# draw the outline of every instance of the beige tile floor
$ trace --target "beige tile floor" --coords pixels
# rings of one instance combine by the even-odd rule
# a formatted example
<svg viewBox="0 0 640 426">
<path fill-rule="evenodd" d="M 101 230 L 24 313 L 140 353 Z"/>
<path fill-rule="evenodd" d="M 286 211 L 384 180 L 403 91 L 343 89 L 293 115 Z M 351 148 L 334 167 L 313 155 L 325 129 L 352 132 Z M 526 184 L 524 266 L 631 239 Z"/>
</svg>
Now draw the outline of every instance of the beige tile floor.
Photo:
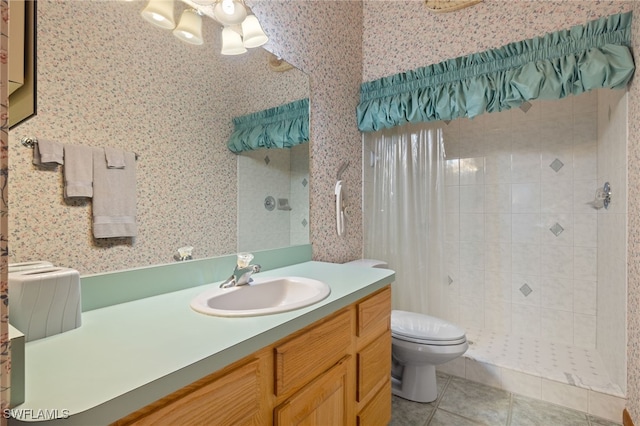
<svg viewBox="0 0 640 426">
<path fill-rule="evenodd" d="M 438 399 L 431 403 L 417 403 L 393 396 L 392 417 L 389 426 L 466 426 L 477 425 L 534 426 L 615 426 L 620 424 L 595 417 L 584 413 L 534 399 L 522 396 L 457 377 L 438 372 Z"/>
</svg>

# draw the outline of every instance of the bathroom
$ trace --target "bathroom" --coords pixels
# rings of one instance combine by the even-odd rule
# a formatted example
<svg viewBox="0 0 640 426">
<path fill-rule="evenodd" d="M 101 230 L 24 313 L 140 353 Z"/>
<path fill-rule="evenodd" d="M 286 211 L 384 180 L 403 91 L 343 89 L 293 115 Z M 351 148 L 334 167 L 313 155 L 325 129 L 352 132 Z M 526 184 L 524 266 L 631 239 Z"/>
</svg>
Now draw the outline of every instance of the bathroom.
<svg viewBox="0 0 640 426">
<path fill-rule="evenodd" d="M 10 202 L 16 202 L 17 194 L 26 194 L 24 204 L 11 210 L 3 225 L 12 251 L 27 243 L 38 244 L 44 257 L 64 256 L 64 263 L 79 265 L 86 274 L 168 262 L 174 248 L 186 244 L 194 245 L 197 258 L 236 252 L 235 205 L 229 206 L 227 198 L 198 193 L 214 182 L 217 194 L 232 194 L 236 186 L 235 165 L 230 162 L 233 157 L 222 144 L 211 146 L 205 134 L 206 111 L 202 110 L 191 121 L 182 116 L 186 106 L 175 103 L 177 90 L 193 90 L 195 99 L 213 100 L 206 87 L 211 84 L 200 53 L 172 52 L 185 47 L 178 44 L 149 53 L 149 66 L 167 66 L 167 59 L 180 54 L 184 62 L 173 66 L 163 78 L 176 87 L 162 99 L 147 98 L 132 106 L 118 98 L 115 107 L 104 117 L 101 103 L 96 111 L 87 113 L 72 103 L 57 104 L 55 100 L 71 88 L 60 87 L 49 98 L 39 99 L 40 109 L 56 114 L 59 120 L 48 127 L 31 119 L 9 134 Z M 339 263 L 362 256 L 363 233 L 361 205 L 362 144 L 353 117 L 360 83 L 395 73 L 580 24 L 596 18 L 637 8 L 632 2 L 513 2 L 488 0 L 461 13 L 433 16 L 420 1 L 390 2 L 295 2 L 295 13 L 287 2 L 255 2 L 254 13 L 265 17 L 263 25 L 273 41 L 272 49 L 311 75 L 311 145 L 310 235 L 314 259 Z M 134 130 L 142 158 L 138 165 L 139 176 L 162 170 L 149 183 L 149 190 L 161 191 L 140 208 L 146 232 L 133 245 L 117 244 L 107 247 L 94 245 L 85 227 L 68 224 L 87 223 L 86 212 L 60 205 L 56 195 L 57 177 L 14 173 L 13 160 L 26 162 L 28 154 L 19 144 L 19 137 L 31 133 L 45 137 L 76 138 L 76 143 L 107 131 L 114 140 L 127 141 Z M 634 240 L 629 239 L 629 274 L 627 406 L 633 417 L 640 418 L 640 377 L 635 350 L 640 320 L 633 303 L 637 298 L 637 271 L 634 265 Z M 332 203 L 336 170 L 344 159 L 351 161 L 343 176 L 348 198 L 349 227 L 344 237 L 336 236 Z M 633 200 L 638 168 L 633 154 L 638 136 L 634 118 L 639 114 L 636 84 L 629 88 L 629 200 Z M 126 58 L 104 48 L 112 44 L 119 53 L 128 34 L 114 34 L 107 40 L 93 40 L 96 52 L 101 52 L 107 69 L 117 64 L 126 70 Z M 19 240 L 10 233 L 16 225 L 36 232 L 30 241 Z M 184 79 L 180 73 L 188 62 L 199 68 L 201 79 Z M 634 203 L 629 203 L 629 235 L 635 235 L 638 224 Z M 136 37 L 152 49 L 153 43 L 148 28 L 140 25 Z M 193 161 L 202 162 L 207 174 L 186 174 Z M 202 218 L 215 217 L 215 224 L 205 227 Z M 134 96 L 123 87 L 126 77 L 117 83 L 123 88 L 125 97 Z M 70 78 L 66 84 L 78 86 L 80 81 Z M 72 74 L 83 71 L 79 68 L 67 71 Z M 499 31 L 494 28 L 497 18 L 500 22 Z M 21 261 L 24 255 L 8 259 Z M 632 43 L 637 46 L 637 30 Z M 220 156 L 228 161 L 211 160 Z M 154 111 L 151 116 L 140 109 Z M 58 19 L 73 19 L 73 14 Z M 88 36 L 77 42 L 89 42 Z M 213 157 L 202 157 L 205 151 Z M 200 205 L 194 199 L 206 200 Z"/>
</svg>

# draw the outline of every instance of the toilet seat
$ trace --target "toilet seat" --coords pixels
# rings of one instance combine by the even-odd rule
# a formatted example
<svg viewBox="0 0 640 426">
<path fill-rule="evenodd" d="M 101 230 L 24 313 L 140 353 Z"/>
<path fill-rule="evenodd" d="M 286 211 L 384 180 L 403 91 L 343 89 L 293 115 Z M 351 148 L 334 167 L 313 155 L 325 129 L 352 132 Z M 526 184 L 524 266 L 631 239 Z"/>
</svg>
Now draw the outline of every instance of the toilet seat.
<svg viewBox="0 0 640 426">
<path fill-rule="evenodd" d="M 464 338 L 449 341 L 422 339 L 410 338 L 405 336 L 399 335 L 395 335 L 392 331 L 392 338 L 408 342 L 425 345 L 436 346 L 453 346 L 463 344 L 467 341 L 465 336 Z"/>
<path fill-rule="evenodd" d="M 465 331 L 457 326 L 439 318 L 417 313 L 397 310 L 393 310 L 391 317 L 391 325 L 392 337 L 401 340 L 420 344 L 440 346 L 458 345 L 466 342 L 466 338 Z"/>
</svg>

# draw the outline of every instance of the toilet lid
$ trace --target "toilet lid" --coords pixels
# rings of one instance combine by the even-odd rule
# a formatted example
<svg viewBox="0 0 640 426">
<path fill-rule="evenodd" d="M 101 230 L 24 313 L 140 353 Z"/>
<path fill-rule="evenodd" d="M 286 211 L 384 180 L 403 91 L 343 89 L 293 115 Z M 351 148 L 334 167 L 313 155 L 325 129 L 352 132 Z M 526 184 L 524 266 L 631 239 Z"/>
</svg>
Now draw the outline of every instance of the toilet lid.
<svg viewBox="0 0 640 426">
<path fill-rule="evenodd" d="M 391 326 L 392 334 L 401 337 L 412 339 L 435 341 L 441 342 L 465 339 L 465 331 L 457 326 L 441 319 L 426 315 L 412 312 L 393 310 L 391 317 Z"/>
</svg>

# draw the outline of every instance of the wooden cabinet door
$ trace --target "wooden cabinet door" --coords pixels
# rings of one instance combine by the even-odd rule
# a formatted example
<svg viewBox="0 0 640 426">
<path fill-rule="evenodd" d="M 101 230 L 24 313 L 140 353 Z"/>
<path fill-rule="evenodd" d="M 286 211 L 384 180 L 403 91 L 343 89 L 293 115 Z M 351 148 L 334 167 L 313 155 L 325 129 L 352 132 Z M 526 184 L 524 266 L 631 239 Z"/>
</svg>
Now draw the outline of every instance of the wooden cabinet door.
<svg viewBox="0 0 640 426">
<path fill-rule="evenodd" d="M 347 385 L 349 357 L 345 357 L 341 361 L 307 385 L 274 410 L 274 426 L 282 426 L 343 425 L 349 424 L 348 418 L 348 398 Z"/>
<path fill-rule="evenodd" d="M 385 332 L 357 354 L 357 401 L 361 402 L 369 398 L 371 393 L 376 391 L 385 380 L 389 380 L 391 372 L 392 344 L 390 332 Z"/>
<path fill-rule="evenodd" d="M 357 335 L 362 344 L 366 344 L 371 339 L 390 329 L 391 299 L 391 288 L 388 286 L 372 296 L 357 304 Z"/>
<path fill-rule="evenodd" d="M 198 382 L 184 388 L 180 397 L 147 414 L 133 422 L 122 422 L 118 424 L 133 424 L 137 426 L 150 425 L 208 425 L 233 426 L 266 424 L 261 410 L 259 361 L 256 360 L 238 368 L 218 379 L 202 385 Z"/>
<path fill-rule="evenodd" d="M 391 400 L 391 381 L 388 379 L 381 389 L 372 399 L 362 411 L 357 415 L 357 426 L 370 426 L 387 425 L 391 419 L 391 409 L 392 405 Z"/>
<path fill-rule="evenodd" d="M 305 333 L 276 346 L 274 351 L 275 357 L 275 391 L 277 396 L 290 395 L 318 376 L 341 359 L 346 353 L 351 343 L 351 316 L 350 311 L 344 310 L 319 324 L 305 330 Z"/>
</svg>

